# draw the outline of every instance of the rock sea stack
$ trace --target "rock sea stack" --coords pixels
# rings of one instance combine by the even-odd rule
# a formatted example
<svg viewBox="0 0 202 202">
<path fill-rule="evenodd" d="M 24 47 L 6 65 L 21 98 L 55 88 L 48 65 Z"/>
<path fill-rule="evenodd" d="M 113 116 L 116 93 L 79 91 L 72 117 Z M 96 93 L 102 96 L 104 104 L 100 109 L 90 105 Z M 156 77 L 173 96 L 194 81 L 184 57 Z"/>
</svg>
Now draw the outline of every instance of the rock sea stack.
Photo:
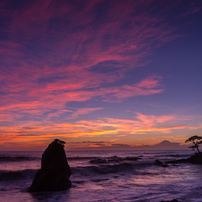
<svg viewBox="0 0 202 202">
<path fill-rule="evenodd" d="M 64 149 L 64 146 L 65 142 L 58 139 L 55 139 L 47 148 L 42 155 L 41 167 L 36 174 L 32 184 L 28 189 L 28 192 L 50 191 L 60 191 L 65 190 L 71 187 L 71 182 L 69 178 L 71 174 L 71 170 L 69 166 L 67 161 L 66 156 Z"/>
</svg>

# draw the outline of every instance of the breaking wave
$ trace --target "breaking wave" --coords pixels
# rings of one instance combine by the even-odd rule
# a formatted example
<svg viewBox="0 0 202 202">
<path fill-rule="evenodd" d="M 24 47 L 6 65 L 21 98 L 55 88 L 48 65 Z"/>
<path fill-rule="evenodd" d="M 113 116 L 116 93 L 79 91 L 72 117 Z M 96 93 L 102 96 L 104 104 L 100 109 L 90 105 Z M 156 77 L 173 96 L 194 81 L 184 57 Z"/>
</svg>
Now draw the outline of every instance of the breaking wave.
<svg viewBox="0 0 202 202">
<path fill-rule="evenodd" d="M 113 163 L 127 161 L 137 161 L 137 160 L 142 158 L 138 157 L 123 157 L 111 156 L 113 157 L 98 158 L 93 159 L 88 162 L 91 163 L 96 164 L 105 163 Z"/>
<path fill-rule="evenodd" d="M 122 163 L 114 164 L 104 164 L 88 166 L 85 166 L 71 167 L 72 173 L 72 175 L 79 175 L 85 177 L 90 177 L 98 175 L 106 175 L 115 173 L 118 174 L 125 173 L 123 174 L 130 173 L 135 174 L 139 169 L 154 165 L 154 163 L 146 163 L 120 162 Z M 13 181 L 30 179 L 34 179 L 35 173 L 36 175 L 37 170 L 31 169 L 26 169 L 28 170 L 12 171 L 0 171 L 0 182 L 9 181 Z"/>
<path fill-rule="evenodd" d="M 68 162 L 70 160 L 88 160 L 97 158 L 99 157 L 67 157 Z"/>
<path fill-rule="evenodd" d="M 13 181 L 27 179 L 33 179 L 37 171 L 38 170 L 28 169 L 27 170 L 13 171 L 0 171 L 0 182 L 7 181 Z"/>
<path fill-rule="evenodd" d="M 175 158 L 182 157 L 186 157 L 191 155 L 189 154 L 166 154 L 162 155 L 158 155 L 158 156 L 165 157 L 177 157 Z"/>
<path fill-rule="evenodd" d="M 72 170 L 72 174 L 75 175 L 73 174 L 84 176 L 94 176 L 98 174 L 100 175 L 104 175 L 116 173 L 116 174 L 120 173 L 124 173 L 124 174 L 128 173 L 132 173 L 133 174 L 140 170 L 150 166 L 155 166 L 154 163 L 142 163 L 124 162 L 120 162 L 122 163 L 114 164 L 104 164 L 88 166 L 83 167 L 79 166 L 80 167 L 75 167 L 71 168 Z"/>
<path fill-rule="evenodd" d="M 0 156 L 0 162 L 8 162 L 12 161 L 10 162 L 15 161 L 28 161 L 39 160 L 41 159 L 36 157 L 32 157 L 18 156 L 14 157 L 8 156 Z"/>
</svg>

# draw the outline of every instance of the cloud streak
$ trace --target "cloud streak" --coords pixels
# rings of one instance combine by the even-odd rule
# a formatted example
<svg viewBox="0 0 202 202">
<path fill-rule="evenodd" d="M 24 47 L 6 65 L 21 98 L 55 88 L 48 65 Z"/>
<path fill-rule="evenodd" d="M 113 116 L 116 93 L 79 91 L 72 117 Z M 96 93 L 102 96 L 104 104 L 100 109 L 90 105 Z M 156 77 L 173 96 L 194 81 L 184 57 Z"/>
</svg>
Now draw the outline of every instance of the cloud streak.
<svg viewBox="0 0 202 202">
<path fill-rule="evenodd" d="M 119 137 L 123 135 L 132 136 L 136 136 L 141 133 L 148 134 L 151 132 L 169 133 L 173 130 L 180 130 L 188 128 L 188 125 L 173 125 L 172 121 L 181 119 L 175 115 L 166 116 L 162 116 L 144 115 L 137 112 L 136 120 L 108 118 L 105 118 L 97 120 L 86 120 L 76 121 L 73 123 L 61 123 L 49 125 L 47 124 L 42 125 L 42 124 L 34 122 L 33 123 L 29 122 L 27 124 L 21 125 L 2 127 L 0 132 L 1 140 L 2 140 L 1 145 L 3 146 L 4 143 L 12 142 L 16 143 L 23 142 L 29 142 L 34 137 L 35 141 L 43 139 L 46 140 L 52 139 L 56 136 L 65 139 L 70 138 L 93 137 L 98 137 L 108 135 L 115 137 Z M 94 142 L 99 143 L 104 143 L 99 141 L 83 141 L 83 143 L 88 143 L 90 144 Z M 75 145 L 77 143 L 73 142 L 68 144 L 71 148 L 71 144 Z M 163 124 L 161 126 L 158 124 Z M 115 140 L 111 140 L 112 142 Z M 107 143 L 107 141 L 104 142 Z"/>
<path fill-rule="evenodd" d="M 3 115 L 5 113 L 8 114 L 21 114 L 22 116 L 26 114 L 30 116 L 41 115 L 52 110 L 58 110 L 60 114 L 60 112 L 65 110 L 65 106 L 67 102 L 78 101 L 78 102 L 91 100 L 97 97 L 106 102 L 119 102 L 127 98 L 138 96 L 143 96 L 161 93 L 165 90 L 159 89 L 161 77 L 153 76 L 132 85 L 127 85 L 116 87 L 101 87 L 86 89 L 81 90 L 79 86 L 74 90 L 68 90 L 68 86 L 62 84 L 55 86 L 49 86 L 43 89 L 30 89 L 30 91 L 24 92 L 24 97 L 22 94 L 19 100 L 19 93 L 13 93 L 7 94 L 2 96 L 2 101 L 0 111 Z M 69 118 L 76 118 L 80 115 L 84 114 L 88 114 L 89 112 L 102 109 L 103 108 L 97 107 L 99 108 L 84 108 L 78 109 L 73 112 L 69 111 Z M 55 114 L 53 112 L 52 116 Z M 24 87 L 23 88 L 21 91 L 23 91 Z M 12 116 L 15 118 L 15 115 Z M 76 86 L 73 87 L 76 88 Z"/>
</svg>

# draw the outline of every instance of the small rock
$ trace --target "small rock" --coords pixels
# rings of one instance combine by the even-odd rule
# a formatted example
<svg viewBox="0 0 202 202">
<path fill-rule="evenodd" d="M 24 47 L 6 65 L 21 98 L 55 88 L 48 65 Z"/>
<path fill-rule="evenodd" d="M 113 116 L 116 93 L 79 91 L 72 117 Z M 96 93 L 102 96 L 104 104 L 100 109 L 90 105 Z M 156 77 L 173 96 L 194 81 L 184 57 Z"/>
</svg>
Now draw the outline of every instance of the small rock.
<svg viewBox="0 0 202 202">
<path fill-rule="evenodd" d="M 164 163 L 158 160 L 157 159 L 154 163 L 156 164 L 154 165 L 162 165 Z"/>
<path fill-rule="evenodd" d="M 170 167 L 166 164 L 163 164 L 160 166 L 165 167 Z"/>
</svg>

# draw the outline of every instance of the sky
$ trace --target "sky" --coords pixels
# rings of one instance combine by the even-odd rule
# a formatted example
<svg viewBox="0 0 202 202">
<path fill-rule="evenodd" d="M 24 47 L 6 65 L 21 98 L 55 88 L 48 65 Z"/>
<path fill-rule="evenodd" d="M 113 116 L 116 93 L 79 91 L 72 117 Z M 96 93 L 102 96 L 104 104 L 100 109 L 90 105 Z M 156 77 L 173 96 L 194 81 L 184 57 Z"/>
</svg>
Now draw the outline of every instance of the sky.
<svg viewBox="0 0 202 202">
<path fill-rule="evenodd" d="M 52 140 L 56 138 L 66 141 L 66 149 L 101 148 L 121 148 L 145 145 L 153 145 L 165 140 L 182 144 L 192 135 L 202 135 L 202 90 L 202 1 L 196 0 L 78 0 L 0 0 L 0 131 L 0 150 L 39 150 L 45 148 Z"/>
</svg>

